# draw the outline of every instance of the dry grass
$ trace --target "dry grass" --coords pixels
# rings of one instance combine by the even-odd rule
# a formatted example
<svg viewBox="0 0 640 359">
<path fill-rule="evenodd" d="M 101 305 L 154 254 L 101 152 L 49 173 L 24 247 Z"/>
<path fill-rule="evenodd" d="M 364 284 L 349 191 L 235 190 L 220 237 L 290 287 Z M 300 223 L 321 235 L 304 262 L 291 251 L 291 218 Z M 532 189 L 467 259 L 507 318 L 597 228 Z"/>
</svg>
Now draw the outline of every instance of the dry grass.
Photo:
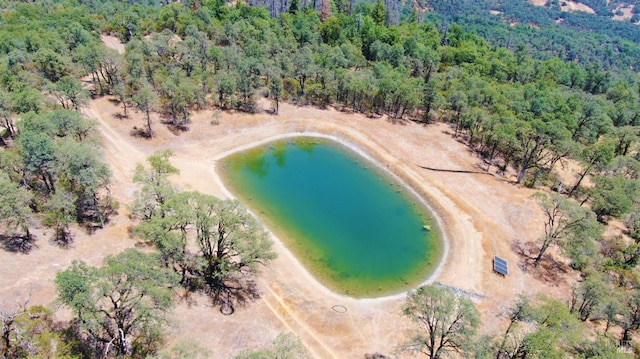
<svg viewBox="0 0 640 359">
<path fill-rule="evenodd" d="M 56 271 L 67 267 L 76 258 L 97 266 L 105 256 L 135 246 L 136 240 L 127 234 L 131 224 L 125 207 L 131 200 L 136 187 L 131 180 L 134 167 L 156 150 L 168 148 L 175 152 L 172 163 L 182 171 L 172 179 L 183 188 L 223 197 L 228 196 L 215 173 L 216 157 L 235 148 L 287 134 L 312 132 L 332 135 L 359 148 L 407 182 L 431 204 L 446 235 L 448 251 L 440 271 L 429 280 L 481 295 L 476 301 L 482 314 L 484 333 L 495 333 L 504 323 L 500 315 L 519 293 L 566 296 L 573 274 L 548 267 L 553 276 L 537 271 L 524 271 L 518 249 L 537 238 L 542 232 L 541 216 L 534 201 L 528 199 L 534 191 L 514 185 L 512 174 L 489 176 L 480 174 L 436 172 L 422 169 L 418 166 L 474 171 L 483 166 L 482 161 L 463 144 L 453 139 L 446 124 L 426 125 L 392 122 L 384 118 L 372 119 L 361 115 L 282 104 L 279 116 L 262 114 L 221 113 L 219 125 L 211 125 L 212 111 L 194 113 L 189 132 L 173 133 L 154 118 L 155 139 L 146 139 L 130 136 L 131 130 L 144 124 L 142 114 L 133 112 L 129 118 L 121 119 L 116 116 L 122 109 L 106 98 L 92 100 L 85 113 L 98 121 L 106 158 L 113 171 L 112 194 L 124 205 L 105 229 L 90 235 L 77 229 L 70 248 L 64 249 L 50 243 L 45 229 L 36 230 L 37 246 L 28 254 L 0 251 L 0 286 L 4 288 L 1 300 L 5 303 L 27 296 L 31 291 L 31 304 L 49 304 L 55 297 L 53 281 Z M 266 346 L 281 332 L 293 331 L 317 358 L 356 358 L 372 352 L 391 354 L 403 339 L 409 323 L 400 315 L 403 295 L 385 298 L 357 300 L 332 293 L 317 282 L 274 236 L 278 258 L 265 268 L 258 283 L 261 297 L 229 316 L 223 315 L 204 298 L 196 295 L 181 301 L 173 313 L 168 345 L 191 341 L 207 348 L 219 358 L 229 358 L 244 348 Z M 492 272 L 492 255 L 500 255 L 509 261 L 510 275 L 504 278 Z M 336 305 L 345 306 L 346 314 L 331 309 Z M 68 314 L 59 310 L 58 315 L 63 318 Z"/>
</svg>

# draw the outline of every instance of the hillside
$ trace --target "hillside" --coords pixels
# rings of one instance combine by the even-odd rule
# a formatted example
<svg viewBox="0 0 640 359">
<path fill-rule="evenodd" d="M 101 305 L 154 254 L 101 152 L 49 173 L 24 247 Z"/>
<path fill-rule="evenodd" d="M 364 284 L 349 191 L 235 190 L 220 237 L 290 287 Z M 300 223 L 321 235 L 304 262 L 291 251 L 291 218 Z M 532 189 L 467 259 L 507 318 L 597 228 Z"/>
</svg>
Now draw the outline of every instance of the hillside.
<svg viewBox="0 0 640 359">
<path fill-rule="evenodd" d="M 462 1 L 451 7 L 447 1 L 435 0 L 427 2 L 419 2 L 418 6 L 433 12 L 430 18 L 446 21 L 450 19 L 461 25 L 465 30 L 477 33 L 497 46 L 512 47 L 516 44 L 525 44 L 533 57 L 544 59 L 559 57 L 567 61 L 574 61 L 582 63 L 596 63 L 600 66 L 622 71 L 639 67 L 636 59 L 639 53 L 640 27 L 634 24 L 638 20 L 630 18 L 624 21 L 615 21 L 624 17 L 630 11 L 627 7 L 621 8 L 615 14 L 609 10 L 597 11 L 587 2 L 530 2 L 526 0 L 510 1 L 493 0 L 489 1 Z M 582 9 L 588 11 L 572 11 Z"/>
</svg>

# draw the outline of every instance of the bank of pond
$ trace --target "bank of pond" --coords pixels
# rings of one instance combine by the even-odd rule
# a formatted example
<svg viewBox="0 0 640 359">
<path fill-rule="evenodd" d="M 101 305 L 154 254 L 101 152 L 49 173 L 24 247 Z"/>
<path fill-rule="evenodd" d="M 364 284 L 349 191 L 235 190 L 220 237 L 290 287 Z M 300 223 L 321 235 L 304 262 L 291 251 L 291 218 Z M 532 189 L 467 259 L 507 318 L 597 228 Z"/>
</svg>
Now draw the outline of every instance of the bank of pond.
<svg viewBox="0 0 640 359">
<path fill-rule="evenodd" d="M 254 212 L 300 261 L 321 284 L 338 293 L 353 297 L 379 297 L 398 293 L 419 285 L 433 272 L 441 260 L 443 245 L 438 224 L 422 200 L 410 189 L 377 165 L 344 145 L 326 138 L 308 137 L 297 137 L 276 141 L 232 154 L 222 159 L 217 169 L 226 187 L 242 202 Z"/>
</svg>

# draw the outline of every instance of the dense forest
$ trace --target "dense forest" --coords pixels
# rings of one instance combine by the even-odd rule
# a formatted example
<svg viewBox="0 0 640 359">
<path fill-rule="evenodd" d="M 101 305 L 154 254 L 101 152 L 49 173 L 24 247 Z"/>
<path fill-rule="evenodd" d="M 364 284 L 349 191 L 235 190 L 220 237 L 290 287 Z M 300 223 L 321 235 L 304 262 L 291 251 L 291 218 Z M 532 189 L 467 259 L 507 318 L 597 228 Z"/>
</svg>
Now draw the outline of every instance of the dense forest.
<svg viewBox="0 0 640 359">
<path fill-rule="evenodd" d="M 429 13 L 426 17 L 435 21 L 459 23 L 466 30 L 480 35 L 495 45 L 514 49 L 517 44 L 526 46 L 534 58 L 543 59 L 558 58 L 583 64 L 595 63 L 607 69 L 621 71 L 638 68 L 638 61 L 640 34 L 640 27 L 628 21 L 613 21 L 606 17 L 582 12 L 572 12 L 560 11 L 559 7 L 550 6 L 546 7 L 535 6 L 527 1 L 475 1 L 467 0 L 456 2 L 456 6 L 451 6 L 449 1 L 434 0 L 425 5 L 434 8 L 436 13 Z"/>
<path fill-rule="evenodd" d="M 484 357 L 516 358 L 537 357 L 613 358 L 638 347 L 636 333 L 640 328 L 640 279 L 637 267 L 640 257 L 640 84 L 634 69 L 640 66 L 640 28 L 628 22 L 613 22 L 605 17 L 534 7 L 523 1 L 433 1 L 410 8 L 389 0 L 370 3 L 340 0 L 251 2 L 227 4 L 224 0 L 144 1 L 47 0 L 28 2 L 0 0 L 0 146 L 0 218 L 4 233 L 2 241 L 25 253 L 33 244 L 30 227 L 51 226 L 55 240 L 63 244 L 70 239 L 69 226 L 75 222 L 91 230 L 101 230 L 119 204 L 109 191 L 110 173 L 96 140 L 96 123 L 83 116 L 81 109 L 94 97 L 113 96 L 126 116 L 132 109 L 146 114 L 139 135 L 153 138 L 155 125 L 149 114 L 158 112 L 175 131 L 188 131 L 192 114 L 205 108 L 259 113 L 258 97 L 270 98 L 274 116 L 283 100 L 303 106 L 328 107 L 401 121 L 450 123 L 453 135 L 482 157 L 487 169 L 516 173 L 516 184 L 548 190 L 534 197 L 546 219 L 536 254 L 523 260 L 534 267 L 544 260 L 547 249 L 556 246 L 580 275 L 567 302 L 547 298 L 520 298 L 506 312 L 507 332 L 491 334 L 492 340 L 472 336 L 477 320 L 472 303 L 454 300 L 468 320 L 467 328 L 454 334 L 471 344 L 450 348 Z M 12 313 L 3 311 L 0 351 L 4 357 L 100 357 L 105 353 L 136 358 L 155 354 L 162 339 L 162 315 L 172 304 L 171 287 L 207 293 L 223 312 L 233 312 L 233 303 L 254 290 L 241 276 L 254 274 L 256 265 L 275 258 L 265 232 L 238 203 L 178 189 L 167 177 L 178 170 L 170 164 L 171 152 L 158 152 L 137 169 L 133 179 L 140 187 L 131 210 L 138 223 L 132 233 L 157 249 L 153 254 L 132 250 L 107 258 L 103 267 L 91 267 L 80 261 L 56 276 L 58 301 L 73 311 L 75 320 L 59 331 L 48 308 L 24 307 Z M 426 290 L 411 296 L 404 313 L 419 319 L 420 298 L 452 295 Z M 580 165 L 574 181 L 565 183 L 555 170 L 570 160 Z M 102 45 L 100 34 L 116 35 L 127 47 L 123 55 Z M 609 221 L 621 222 L 625 233 L 614 236 L 602 235 Z M 269 357 L 283 349 L 276 344 Z M 305 355 L 295 342 L 287 344 Z"/>
</svg>

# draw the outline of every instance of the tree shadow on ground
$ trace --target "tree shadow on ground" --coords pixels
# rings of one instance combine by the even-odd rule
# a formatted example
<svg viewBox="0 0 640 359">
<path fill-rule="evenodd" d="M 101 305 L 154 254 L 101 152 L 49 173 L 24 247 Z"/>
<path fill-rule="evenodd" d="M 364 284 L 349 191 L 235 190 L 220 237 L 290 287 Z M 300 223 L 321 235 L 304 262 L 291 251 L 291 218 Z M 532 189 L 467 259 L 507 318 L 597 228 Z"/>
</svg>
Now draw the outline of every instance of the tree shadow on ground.
<svg viewBox="0 0 640 359">
<path fill-rule="evenodd" d="M 54 235 L 51 239 L 51 243 L 63 249 L 67 249 L 72 248 L 73 242 L 74 242 L 74 238 L 73 234 L 69 231 L 63 228 L 56 230 Z"/>
<path fill-rule="evenodd" d="M 130 135 L 133 137 L 139 138 L 150 139 L 151 137 L 146 129 L 138 128 L 137 126 L 133 126 L 132 130 L 130 131 Z"/>
<path fill-rule="evenodd" d="M 221 314 L 230 315 L 234 313 L 236 306 L 241 307 L 246 306 L 249 302 L 260 298 L 260 294 L 254 279 L 245 279 L 240 281 L 235 280 L 227 281 L 218 287 L 213 289 L 211 294 L 212 302 L 215 306 L 219 306 Z"/>
<path fill-rule="evenodd" d="M 111 217 L 117 214 L 118 207 L 117 202 L 113 203 L 111 199 L 108 199 L 106 204 L 101 205 L 99 209 L 84 209 L 86 210 L 79 209 L 76 215 L 80 226 L 87 234 L 92 235 L 99 229 L 105 228 L 104 227 L 111 222 Z"/>
<path fill-rule="evenodd" d="M 187 122 L 181 121 L 176 120 L 168 118 L 164 118 L 159 121 L 161 124 L 165 125 L 170 132 L 175 136 L 179 136 L 183 133 L 189 131 L 188 120 Z"/>
<path fill-rule="evenodd" d="M 34 236 L 29 237 L 22 235 L 13 234 L 15 235 L 0 235 L 0 247 L 8 252 L 17 253 L 27 254 L 31 252 L 34 248 L 38 248 L 33 237 Z"/>
<path fill-rule="evenodd" d="M 396 118 L 389 116 L 387 117 L 387 121 L 394 125 L 398 125 L 405 126 L 410 122 L 410 120 L 402 118 Z"/>
<path fill-rule="evenodd" d="M 569 270 L 569 266 L 557 260 L 548 254 L 543 255 L 539 262 L 536 264 L 534 263 L 537 256 L 532 253 L 537 253 L 537 245 L 533 242 L 530 241 L 525 243 L 514 243 L 514 250 L 521 256 L 522 260 L 519 267 L 524 271 L 532 275 L 539 280 L 557 285 L 565 282 L 564 278 Z"/>
<path fill-rule="evenodd" d="M 253 277 L 248 274 L 242 274 L 238 277 L 230 278 L 220 282 L 212 283 L 203 285 L 200 281 L 196 280 L 190 281 L 184 284 L 185 292 L 180 294 L 180 298 L 188 305 L 195 305 L 195 300 L 191 297 L 191 293 L 200 292 L 208 296 L 213 307 L 218 307 L 221 313 L 225 315 L 232 315 L 238 307 L 244 307 L 251 302 L 260 298 L 260 293 L 257 285 Z"/>
</svg>

